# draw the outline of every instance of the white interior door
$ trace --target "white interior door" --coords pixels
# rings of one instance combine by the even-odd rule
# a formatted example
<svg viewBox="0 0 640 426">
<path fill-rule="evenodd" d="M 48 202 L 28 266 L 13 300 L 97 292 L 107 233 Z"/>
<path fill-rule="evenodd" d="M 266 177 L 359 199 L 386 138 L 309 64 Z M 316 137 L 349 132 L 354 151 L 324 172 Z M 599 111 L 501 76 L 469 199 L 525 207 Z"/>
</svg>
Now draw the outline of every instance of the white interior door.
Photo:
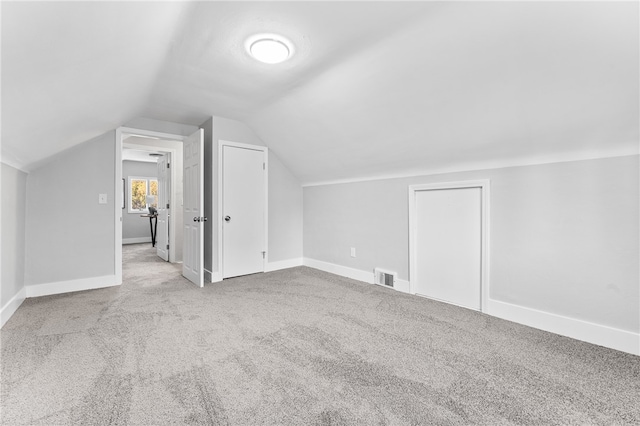
<svg viewBox="0 0 640 426">
<path fill-rule="evenodd" d="M 223 178 L 222 193 L 223 205 L 223 241 L 223 278 L 245 275 L 264 271 L 266 236 L 265 222 L 266 208 L 266 153 L 262 150 L 256 150 L 224 145 L 222 150 Z"/>
<path fill-rule="evenodd" d="M 415 196 L 416 227 L 415 231 L 416 293 L 432 298 L 477 310 L 481 308 L 481 274 L 482 232 L 481 187 L 416 191 Z"/>
<path fill-rule="evenodd" d="M 183 141 L 183 272 L 183 276 L 200 287 L 204 287 L 204 269 L 203 265 L 204 255 L 204 217 L 204 194 L 203 190 L 204 160 L 204 145 L 203 130 L 200 129 Z"/>
<path fill-rule="evenodd" d="M 170 154 L 165 154 L 157 159 L 158 205 L 157 210 L 158 216 L 157 220 L 156 245 L 157 255 L 165 261 L 169 261 L 169 226 L 170 204 L 169 198 L 171 181 L 169 168 Z"/>
</svg>

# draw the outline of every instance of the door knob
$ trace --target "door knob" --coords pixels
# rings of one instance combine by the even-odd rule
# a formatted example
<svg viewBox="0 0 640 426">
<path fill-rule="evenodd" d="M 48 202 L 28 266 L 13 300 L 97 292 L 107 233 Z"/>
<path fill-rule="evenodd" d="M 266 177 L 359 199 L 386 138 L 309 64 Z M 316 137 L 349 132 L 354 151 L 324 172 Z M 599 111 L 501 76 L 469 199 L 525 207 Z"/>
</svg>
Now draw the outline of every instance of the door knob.
<svg viewBox="0 0 640 426">
<path fill-rule="evenodd" d="M 200 218 L 198 217 L 194 217 L 193 220 L 195 222 L 199 222 L 200 220 Z"/>
<path fill-rule="evenodd" d="M 231 218 L 231 217 L 227 215 L 227 217 L 226 215 L 224 219 L 226 222 L 230 222 Z"/>
</svg>

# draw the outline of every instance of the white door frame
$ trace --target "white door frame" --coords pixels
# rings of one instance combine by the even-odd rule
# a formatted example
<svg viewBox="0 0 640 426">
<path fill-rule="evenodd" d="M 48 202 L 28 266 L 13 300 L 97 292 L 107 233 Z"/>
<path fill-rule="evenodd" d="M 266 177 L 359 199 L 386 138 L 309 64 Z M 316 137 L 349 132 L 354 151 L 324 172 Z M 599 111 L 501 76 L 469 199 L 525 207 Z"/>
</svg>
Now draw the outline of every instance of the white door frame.
<svg viewBox="0 0 640 426">
<path fill-rule="evenodd" d="M 417 280 L 416 228 L 417 224 L 416 199 L 417 192 L 422 191 L 450 189 L 471 188 L 481 188 L 481 287 L 480 291 L 481 295 L 480 312 L 487 312 L 488 308 L 490 281 L 489 283 L 489 258 L 490 216 L 489 218 L 490 208 L 489 204 L 490 198 L 490 180 L 484 180 L 462 181 L 426 184 L 409 185 L 409 251 L 410 281 L 410 294 L 416 294 Z"/>
<path fill-rule="evenodd" d="M 265 188 L 264 190 L 265 198 L 264 231 L 265 251 L 264 266 L 265 270 L 268 263 L 268 172 L 269 168 L 268 161 L 268 148 L 263 146 L 254 145 L 223 140 L 218 140 L 218 210 L 217 215 L 218 237 L 218 273 L 215 275 L 222 281 L 223 273 L 223 191 L 223 147 L 226 146 L 254 150 L 263 152 L 265 167 L 265 178 L 264 182 Z"/>
<path fill-rule="evenodd" d="M 122 180 L 122 160 L 123 134 L 133 134 L 155 138 L 178 141 L 183 141 L 187 136 L 152 131 L 127 127 L 120 127 L 116 129 L 116 148 L 115 157 L 116 161 L 115 168 L 116 172 L 115 211 L 116 209 L 115 222 L 115 275 L 117 284 L 122 284 L 122 210 L 120 201 L 123 197 Z M 176 227 L 175 220 L 176 215 L 172 213 L 170 221 L 170 261 L 175 261 L 175 232 Z M 183 208 L 174 203 L 176 199 L 175 186 L 174 184 L 177 180 L 177 169 L 171 166 L 171 179 L 172 183 L 171 192 L 171 203 L 177 208 Z M 156 150 L 160 150 L 171 153 L 172 157 L 171 161 L 174 162 L 177 154 L 175 149 L 161 147 Z M 150 146 L 146 145 L 137 145 L 133 143 L 125 143 L 129 146 L 144 150 L 150 150 Z"/>
</svg>

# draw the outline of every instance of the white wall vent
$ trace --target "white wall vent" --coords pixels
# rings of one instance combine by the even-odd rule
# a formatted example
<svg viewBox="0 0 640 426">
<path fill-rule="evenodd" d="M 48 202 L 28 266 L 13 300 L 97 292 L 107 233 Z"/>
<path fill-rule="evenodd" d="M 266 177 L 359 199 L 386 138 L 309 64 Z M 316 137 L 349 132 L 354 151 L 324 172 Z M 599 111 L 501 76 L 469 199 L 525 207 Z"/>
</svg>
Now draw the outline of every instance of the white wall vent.
<svg viewBox="0 0 640 426">
<path fill-rule="evenodd" d="M 374 283 L 377 284 L 389 287 L 394 287 L 395 282 L 397 278 L 397 273 L 384 270 L 379 268 L 374 268 Z"/>
</svg>

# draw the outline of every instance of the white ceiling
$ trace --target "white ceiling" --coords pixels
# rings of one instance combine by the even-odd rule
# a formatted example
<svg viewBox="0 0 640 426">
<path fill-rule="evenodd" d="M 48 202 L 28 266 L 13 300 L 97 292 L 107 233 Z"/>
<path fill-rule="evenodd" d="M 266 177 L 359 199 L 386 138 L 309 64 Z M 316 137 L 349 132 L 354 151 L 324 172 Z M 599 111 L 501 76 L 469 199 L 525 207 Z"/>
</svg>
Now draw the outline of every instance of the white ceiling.
<svg viewBox="0 0 640 426">
<path fill-rule="evenodd" d="M 639 135 L 639 3 L 540 2 L 139 2 L 2 2 L 2 160 L 26 169 L 51 155 L 141 116 L 199 126 L 212 114 L 245 121 L 303 183 L 503 165 L 637 153 Z M 276 32 L 289 38 L 298 50 L 292 60 L 276 65 L 259 64 L 245 53 L 244 39 L 258 32 Z"/>
<path fill-rule="evenodd" d="M 160 140 L 164 142 L 179 142 L 171 140 L 155 137 L 143 136 L 135 134 L 123 133 L 122 154 L 122 161 L 133 161 L 157 163 L 158 157 L 150 154 L 162 154 L 170 151 L 163 147 L 161 142 L 154 146 L 154 141 Z"/>
<path fill-rule="evenodd" d="M 157 157 L 150 156 L 150 151 L 146 151 L 124 147 L 122 150 L 122 161 L 133 161 L 144 162 L 157 163 Z"/>
</svg>

